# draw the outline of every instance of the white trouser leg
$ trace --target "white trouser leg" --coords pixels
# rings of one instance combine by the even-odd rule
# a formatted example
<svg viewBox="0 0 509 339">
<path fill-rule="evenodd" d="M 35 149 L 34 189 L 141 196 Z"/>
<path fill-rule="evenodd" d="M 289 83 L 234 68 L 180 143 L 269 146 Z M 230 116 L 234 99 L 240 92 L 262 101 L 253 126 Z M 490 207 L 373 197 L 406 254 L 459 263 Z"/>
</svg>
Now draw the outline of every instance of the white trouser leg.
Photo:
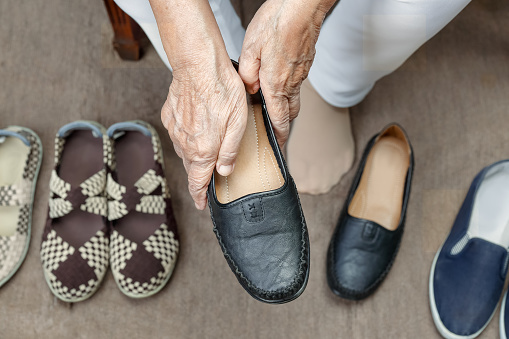
<svg viewBox="0 0 509 339">
<path fill-rule="evenodd" d="M 337 6 L 324 23 L 316 47 L 317 53 L 309 75 L 309 80 L 322 98 L 332 105 L 339 107 L 350 107 L 360 102 L 369 93 L 376 81 L 395 70 L 413 53 L 423 44 L 437 33 L 449 22 L 468 4 L 470 0 L 341 0 Z"/>
<path fill-rule="evenodd" d="M 208 0 L 225 43 L 226 49 L 231 59 L 238 60 L 240 55 L 245 33 L 240 20 L 229 0 Z M 148 0 L 114 0 L 118 6 L 139 24 L 166 65 L 171 71 L 171 67 L 163 47 L 155 18 Z"/>
</svg>

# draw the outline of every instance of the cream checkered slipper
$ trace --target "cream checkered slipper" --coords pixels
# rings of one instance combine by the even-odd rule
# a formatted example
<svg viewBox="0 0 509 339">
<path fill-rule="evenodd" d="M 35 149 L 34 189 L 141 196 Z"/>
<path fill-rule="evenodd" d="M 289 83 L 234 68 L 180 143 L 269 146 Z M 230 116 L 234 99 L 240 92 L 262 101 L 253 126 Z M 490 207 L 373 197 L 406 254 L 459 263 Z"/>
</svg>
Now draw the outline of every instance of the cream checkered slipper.
<svg viewBox="0 0 509 339">
<path fill-rule="evenodd" d="M 0 287 L 8 281 L 17 271 L 26 257 L 29 245 L 31 232 L 32 211 L 36 184 L 42 158 L 42 147 L 39 137 L 30 129 L 17 126 L 12 126 L 0 131 Z"/>
<path fill-rule="evenodd" d="M 107 226 L 107 200 L 105 195 L 106 179 L 106 167 L 110 153 L 110 145 L 105 128 L 95 122 L 77 121 L 61 128 L 57 134 L 55 145 L 55 168 L 51 175 L 48 219 L 43 233 L 42 244 L 40 253 L 46 280 L 52 292 L 60 299 L 67 302 L 77 302 L 87 299 L 95 293 L 104 277 L 109 261 L 109 234 Z"/>
<path fill-rule="evenodd" d="M 113 125 L 108 130 L 108 135 L 111 139 L 113 154 L 107 181 L 108 205 L 108 217 L 111 222 L 110 262 L 113 275 L 121 291 L 128 296 L 134 298 L 148 297 L 156 293 L 166 285 L 173 271 L 177 258 L 179 247 L 176 223 L 174 218 L 166 179 L 164 173 L 164 160 L 158 135 L 152 126 L 142 121 L 132 121 Z"/>
</svg>

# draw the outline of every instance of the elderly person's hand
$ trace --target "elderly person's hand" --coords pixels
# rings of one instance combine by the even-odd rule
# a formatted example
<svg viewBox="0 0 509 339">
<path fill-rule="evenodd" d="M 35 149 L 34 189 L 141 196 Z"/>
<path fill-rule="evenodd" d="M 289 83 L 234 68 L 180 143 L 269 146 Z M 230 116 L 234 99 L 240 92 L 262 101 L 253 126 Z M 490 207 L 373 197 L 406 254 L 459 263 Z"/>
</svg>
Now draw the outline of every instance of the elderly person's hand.
<svg viewBox="0 0 509 339">
<path fill-rule="evenodd" d="M 233 170 L 233 166 L 246 125 L 247 119 L 247 112 L 246 93 L 244 85 L 228 58 L 223 66 L 220 62 L 213 62 L 193 67 L 174 69 L 173 77 L 168 96 L 161 113 L 163 124 L 167 128 L 177 154 L 182 158 L 188 175 L 189 189 L 197 208 L 202 209 L 206 206 L 206 190 L 215 167 L 221 175 L 229 175 Z"/>
<path fill-rule="evenodd" d="M 197 208 L 204 209 L 207 201 L 206 193 L 214 168 L 223 176 L 229 175 L 233 170 L 234 163 L 247 122 L 247 105 L 245 87 L 229 58 L 217 25 L 207 2 L 185 0 L 170 8 L 165 0 L 151 0 L 163 43 L 173 70 L 173 78 L 167 99 L 161 111 L 161 118 L 173 142 L 176 153 L 182 158 L 188 175 L 189 190 Z"/>
<path fill-rule="evenodd" d="M 331 0 L 268 0 L 260 7 L 247 29 L 240 59 L 239 72 L 250 93 L 255 93 L 261 86 L 266 102 L 268 111 L 279 143 L 282 147 L 288 139 L 290 122 L 298 115 L 300 104 L 300 87 L 303 81 L 307 76 L 315 55 L 315 46 L 321 26 L 326 14 L 335 1 Z"/>
<path fill-rule="evenodd" d="M 300 85 L 306 77 L 314 57 L 314 48 L 322 22 L 333 0 L 268 0 L 259 10 L 248 28 L 240 61 L 240 77 L 234 69 L 230 61 L 218 27 L 208 2 L 204 0 L 150 0 L 165 50 L 173 70 L 173 79 L 168 96 L 161 113 L 163 124 L 167 128 L 177 153 L 182 158 L 188 175 L 189 190 L 198 210 L 206 207 L 206 193 L 214 168 L 223 176 L 231 174 L 247 121 L 247 105 L 242 77 L 251 93 L 255 93 L 261 85 L 278 140 L 281 145 L 288 139 L 289 123 L 298 114 Z"/>
</svg>

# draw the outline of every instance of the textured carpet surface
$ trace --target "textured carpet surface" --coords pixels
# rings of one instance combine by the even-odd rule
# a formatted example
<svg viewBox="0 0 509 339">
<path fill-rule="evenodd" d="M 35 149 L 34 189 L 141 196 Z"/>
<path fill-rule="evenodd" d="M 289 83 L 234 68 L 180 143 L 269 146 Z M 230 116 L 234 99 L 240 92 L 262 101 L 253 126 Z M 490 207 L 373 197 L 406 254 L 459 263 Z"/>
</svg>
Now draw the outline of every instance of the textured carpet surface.
<svg viewBox="0 0 509 339">
<path fill-rule="evenodd" d="M 427 282 L 434 253 L 445 238 L 474 175 L 484 166 L 509 156 L 509 2 L 498 0 L 473 2 L 448 26 L 415 54 L 396 72 L 380 81 L 366 100 L 352 109 L 353 129 L 357 146 L 357 160 L 369 138 L 388 122 L 397 121 L 406 128 L 415 149 L 416 167 L 405 233 L 399 255 L 387 279 L 373 296 L 361 302 L 344 302 L 328 290 L 325 274 L 326 249 L 354 173 L 350 171 L 328 195 L 301 197 L 310 233 L 312 262 L 309 284 L 303 295 L 290 304 L 271 306 L 255 301 L 244 292 L 227 266 L 213 233 L 208 211 L 197 212 L 188 193 L 185 171 L 160 123 L 159 113 L 172 77 L 149 45 L 142 60 L 135 63 L 121 61 L 111 47 L 112 33 L 102 1 L 68 1 L 64 0 L 28 1 L 2 0 L 0 4 L 0 127 L 15 124 L 33 128 L 42 138 L 45 154 L 36 196 L 32 240 L 26 261 L 10 282 L 0 289 L 0 338 L 416 338 L 438 338 L 429 310 Z M 96 295 L 90 300 L 70 306 L 55 300 L 45 283 L 39 258 L 41 235 L 47 212 L 48 183 L 53 162 L 53 140 L 57 129 L 64 124 L 79 119 L 96 120 L 105 125 L 134 118 L 147 120 L 156 126 L 163 140 L 171 192 L 181 235 L 180 259 L 170 283 L 157 295 L 145 300 L 131 300 L 120 293 L 110 272 Z M 481 338 L 498 337 L 498 311 Z M 251 1 L 249 5 L 236 3 L 245 23 L 255 8 Z"/>
</svg>

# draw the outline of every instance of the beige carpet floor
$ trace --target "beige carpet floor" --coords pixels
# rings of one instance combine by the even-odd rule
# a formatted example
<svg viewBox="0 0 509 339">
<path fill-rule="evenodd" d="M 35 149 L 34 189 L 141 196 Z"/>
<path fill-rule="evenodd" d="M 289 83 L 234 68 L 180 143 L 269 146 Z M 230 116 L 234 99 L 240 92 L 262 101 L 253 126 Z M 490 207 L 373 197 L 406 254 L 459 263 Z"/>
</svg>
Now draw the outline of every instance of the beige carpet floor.
<svg viewBox="0 0 509 339">
<path fill-rule="evenodd" d="M 254 300 L 241 288 L 225 262 L 213 232 L 208 212 L 197 212 L 187 191 L 185 171 L 159 121 L 159 111 L 165 99 L 171 76 L 150 46 L 141 62 L 122 62 L 111 48 L 112 33 L 102 1 L 72 1 L 62 0 L 28 1 L 1 0 L 0 7 L 0 127 L 17 124 L 34 129 L 42 138 L 45 154 L 36 196 L 32 241 L 26 261 L 11 281 L 0 289 L 0 338 L 438 338 L 429 310 L 427 282 L 433 256 L 446 236 L 473 177 L 484 166 L 509 156 L 509 2 L 500 0 L 478 0 L 472 3 L 448 26 L 406 62 L 401 69 L 380 81 L 365 101 L 352 109 L 353 130 L 357 144 L 357 160 L 369 138 L 388 122 L 397 121 L 407 129 L 415 150 L 416 167 L 405 233 L 399 255 L 391 272 L 376 294 L 362 302 L 344 302 L 328 290 L 325 274 L 326 249 L 352 178 L 353 170 L 327 195 L 301 197 L 310 233 L 312 262 L 309 284 L 304 294 L 294 302 L 277 306 L 266 305 Z M 57 301 L 46 286 L 39 259 L 40 242 L 47 211 L 48 183 L 53 161 L 53 140 L 57 129 L 64 124 L 79 119 L 97 120 L 105 125 L 134 118 L 145 119 L 155 125 L 162 136 L 175 213 L 180 229 L 182 249 L 178 265 L 168 286 L 157 295 L 145 300 L 132 300 L 120 294 L 110 272 L 97 294 L 89 300 L 71 306 Z M 498 338 L 498 312 L 481 338 Z M 252 11 L 249 1 L 241 10 Z"/>
</svg>

